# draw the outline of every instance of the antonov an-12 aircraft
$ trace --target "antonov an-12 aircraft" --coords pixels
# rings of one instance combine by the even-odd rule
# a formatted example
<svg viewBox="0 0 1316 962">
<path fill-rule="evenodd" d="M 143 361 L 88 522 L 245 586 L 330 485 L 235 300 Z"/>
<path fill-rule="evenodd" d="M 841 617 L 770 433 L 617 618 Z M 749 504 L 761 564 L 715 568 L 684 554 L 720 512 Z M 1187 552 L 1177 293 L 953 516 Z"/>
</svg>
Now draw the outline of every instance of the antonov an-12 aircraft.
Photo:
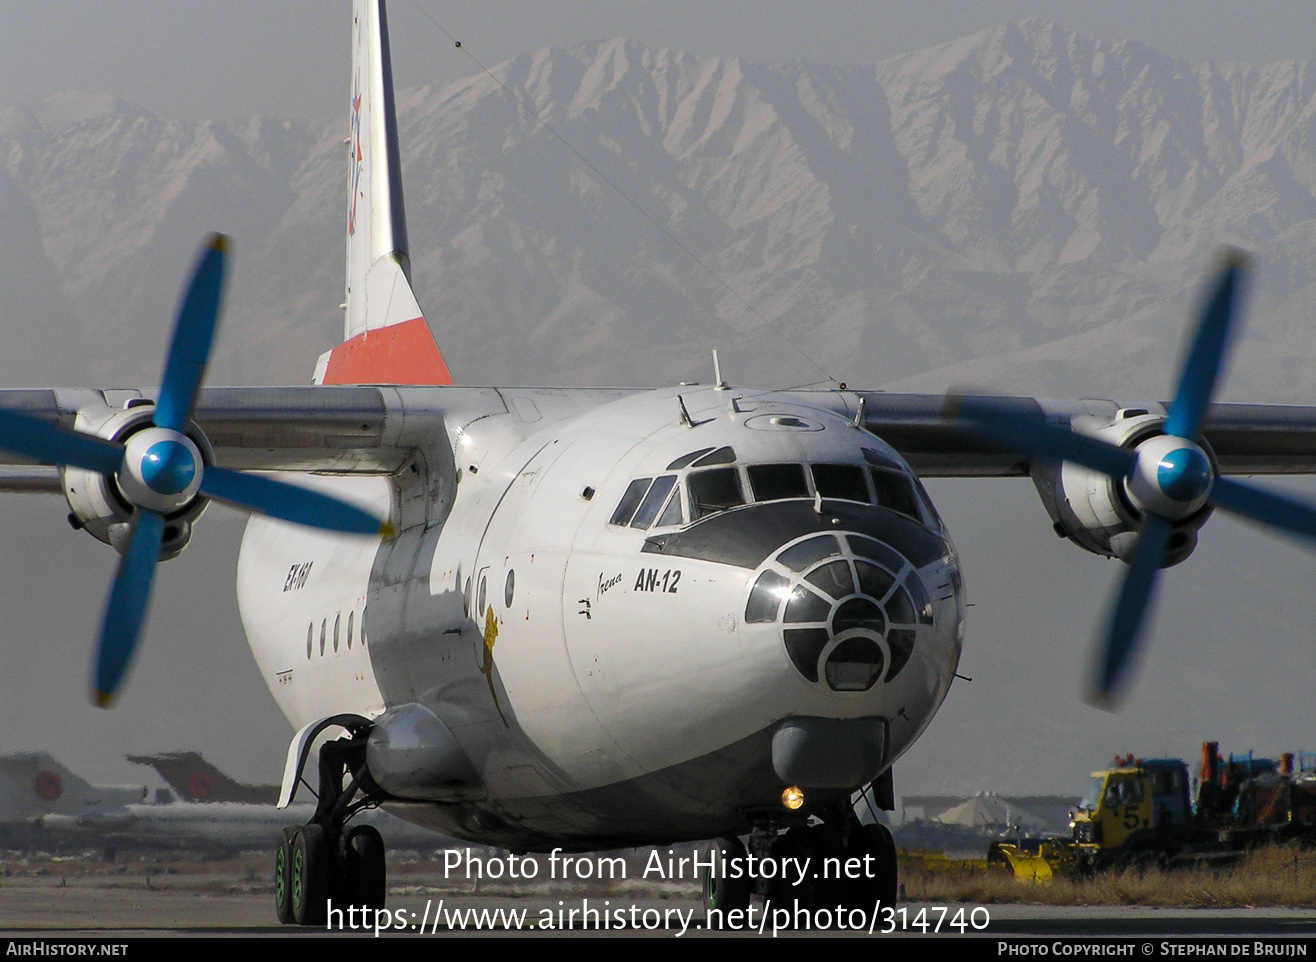
<svg viewBox="0 0 1316 962">
<path fill-rule="evenodd" d="M 896 854 L 888 831 L 856 817 L 854 799 L 893 808 L 892 767 L 926 727 L 952 686 L 966 628 L 960 561 L 919 477 L 1031 476 L 1058 532 L 1086 550 L 1129 562 L 1091 683 L 1098 700 L 1121 692 L 1159 570 L 1186 558 L 1214 507 L 1308 535 L 1316 534 L 1316 510 L 1223 476 L 1316 469 L 1316 408 L 1209 405 L 1224 356 L 1244 258 L 1231 252 L 1207 301 L 1172 403 L 908 396 L 873 391 L 754 391 L 721 382 L 647 390 L 500 389 L 456 386 L 412 291 L 383 0 L 354 3 L 344 342 L 319 359 L 312 387 L 200 389 L 221 299 L 225 240 L 212 238 L 184 295 L 159 390 L 30 390 L 0 394 L 0 446 L 12 453 L 3 487 L 63 493 L 77 526 L 121 552 L 93 670 L 93 699 L 108 705 L 124 681 L 146 611 L 155 565 L 184 549 L 209 499 L 252 509 L 238 561 L 237 591 L 245 630 L 261 673 L 293 728 L 280 801 L 288 805 L 315 755 L 319 790 L 314 817 L 284 831 L 275 862 L 278 917 L 305 925 L 324 919 L 327 898 L 382 907 L 385 853 L 377 832 L 351 818 L 373 804 L 449 835 L 523 852 L 578 851 L 713 838 L 723 867 L 753 857 L 868 857 L 861 878 L 790 885 L 733 871 L 706 873 L 709 908 L 745 907 L 754 893 L 822 905 L 891 906 L 896 894 Z"/>
</svg>

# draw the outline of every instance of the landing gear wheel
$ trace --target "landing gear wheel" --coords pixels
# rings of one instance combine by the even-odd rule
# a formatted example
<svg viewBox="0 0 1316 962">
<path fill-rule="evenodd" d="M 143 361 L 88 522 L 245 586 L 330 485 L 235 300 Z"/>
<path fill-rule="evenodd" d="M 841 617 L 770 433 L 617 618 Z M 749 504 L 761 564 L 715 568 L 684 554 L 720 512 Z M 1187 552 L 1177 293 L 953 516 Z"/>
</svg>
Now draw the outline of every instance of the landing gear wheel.
<svg viewBox="0 0 1316 962">
<path fill-rule="evenodd" d="M 384 909 L 386 899 L 386 871 L 384 842 L 378 830 L 372 826 L 362 825 L 353 828 L 343 836 L 341 851 L 342 862 L 343 894 L 348 904 L 369 909 Z"/>
<path fill-rule="evenodd" d="M 300 925 L 319 925 L 326 921 L 327 900 L 331 894 L 332 861 L 324 827 L 309 823 L 296 831 L 291 843 L 291 899 L 294 921 Z"/>
<path fill-rule="evenodd" d="M 848 850 L 843 843 L 840 829 L 833 822 L 809 827 L 806 839 L 809 849 L 811 873 L 815 876 L 811 881 L 811 897 L 816 919 L 821 919 L 820 925 L 833 924 L 825 922 L 837 907 L 848 904 L 847 895 L 853 882 L 834 868 L 829 871 L 826 866 L 845 866 Z"/>
<path fill-rule="evenodd" d="M 855 826 L 846 849 L 846 859 L 857 858 L 863 867 L 861 877 L 850 882 L 846 888 L 844 903 L 846 907 L 871 910 L 878 900 L 884 908 L 894 908 L 898 893 L 898 869 L 895 845 L 889 830 L 879 824 Z"/>
<path fill-rule="evenodd" d="M 793 880 L 783 866 L 813 865 L 817 863 L 805 862 L 815 853 L 811 852 L 809 829 L 802 827 L 795 827 L 778 837 L 772 845 L 771 855 L 778 869 L 778 875 L 769 882 L 768 898 L 774 907 L 783 908 L 790 912 L 793 920 L 797 908 L 812 912 L 816 896 L 816 889 L 813 878 L 807 877 L 801 880 L 796 876 Z"/>
<path fill-rule="evenodd" d="M 298 830 L 294 827 L 286 827 L 281 834 L 275 856 L 274 883 L 275 906 L 278 919 L 281 924 L 290 924 L 294 922 L 294 915 L 292 907 L 292 841 Z"/>
<path fill-rule="evenodd" d="M 727 913 L 748 910 L 751 894 L 749 877 L 744 872 L 747 856 L 745 846 L 736 837 L 722 837 L 712 841 L 710 848 L 711 869 L 705 869 L 703 882 L 704 900 L 709 924 L 720 927 L 725 924 Z M 713 912 L 719 913 L 714 918 Z"/>
</svg>

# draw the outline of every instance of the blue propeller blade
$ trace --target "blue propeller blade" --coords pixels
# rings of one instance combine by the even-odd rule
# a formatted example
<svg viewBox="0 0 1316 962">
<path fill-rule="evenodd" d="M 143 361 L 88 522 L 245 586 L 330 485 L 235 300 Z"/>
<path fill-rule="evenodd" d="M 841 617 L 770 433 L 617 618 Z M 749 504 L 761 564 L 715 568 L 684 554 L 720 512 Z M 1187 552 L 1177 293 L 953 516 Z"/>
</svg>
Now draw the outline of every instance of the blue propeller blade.
<svg viewBox="0 0 1316 962">
<path fill-rule="evenodd" d="M 1192 346 L 1185 360 L 1177 391 L 1165 427 L 1165 433 L 1194 441 L 1200 431 L 1202 421 L 1213 394 L 1227 352 L 1235 302 L 1239 298 L 1248 266 L 1247 254 L 1229 248 L 1224 254 L 1221 272 L 1212 295 L 1203 306 L 1202 315 Z"/>
<path fill-rule="evenodd" d="M 1019 411 L 1014 405 L 986 397 L 964 397 L 948 400 L 946 411 L 965 424 L 973 432 L 998 445 L 1021 453 L 1075 463 L 1117 478 L 1124 477 L 1133 467 L 1136 457 L 1132 452 L 1100 440 L 1075 433 L 1071 429 L 1052 424 L 1030 412 Z"/>
<path fill-rule="evenodd" d="M 1216 478 L 1210 500 L 1219 507 L 1248 519 L 1284 531 L 1316 539 L 1316 508 L 1287 496 L 1267 491 L 1245 483 L 1226 478 Z"/>
<path fill-rule="evenodd" d="M 123 449 L 120 445 L 94 437 L 65 430 L 19 412 L 0 410 L 0 448 L 29 457 L 39 462 L 73 466 L 111 475 L 118 471 L 123 459 Z"/>
<path fill-rule="evenodd" d="M 1148 515 L 1143 524 L 1133 559 L 1127 572 L 1107 628 L 1089 701 L 1108 710 L 1118 697 L 1143 630 L 1147 610 L 1150 605 L 1172 529 L 1169 523 L 1155 516 Z"/>
<path fill-rule="evenodd" d="M 313 527 L 342 532 L 393 537 L 393 528 L 364 511 L 337 499 L 311 490 L 261 476 L 212 466 L 205 469 L 200 491 L 208 496 L 282 520 Z"/>
<path fill-rule="evenodd" d="M 179 309 L 168 353 L 154 419 L 156 426 L 176 431 L 183 431 L 192 414 L 195 399 L 207 365 L 218 320 L 222 291 L 227 238 L 219 234 L 213 234 L 198 262 Z"/>
<path fill-rule="evenodd" d="M 109 707 L 126 675 L 145 620 L 152 583 L 163 539 L 165 518 L 150 510 L 138 509 L 132 524 L 128 549 L 121 560 L 106 608 L 93 679 L 93 701 L 100 707 Z"/>
</svg>

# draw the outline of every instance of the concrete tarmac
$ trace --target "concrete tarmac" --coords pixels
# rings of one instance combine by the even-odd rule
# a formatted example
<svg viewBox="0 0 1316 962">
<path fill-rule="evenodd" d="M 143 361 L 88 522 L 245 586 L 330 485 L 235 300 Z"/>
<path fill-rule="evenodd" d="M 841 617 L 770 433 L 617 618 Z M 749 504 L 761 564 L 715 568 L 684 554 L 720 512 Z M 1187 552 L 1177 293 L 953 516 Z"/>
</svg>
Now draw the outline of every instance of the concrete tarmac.
<svg viewBox="0 0 1316 962">
<path fill-rule="evenodd" d="M 388 913 L 368 918 L 355 912 L 335 915 L 333 929 L 280 926 L 274 916 L 270 856 L 253 854 L 216 863 L 133 858 L 110 865 L 82 859 L 0 861 L 0 935 L 9 939 L 104 938 L 148 936 L 368 936 L 433 937 L 473 936 L 540 937 L 562 934 L 635 937 L 796 936 L 785 915 L 766 915 L 761 907 L 736 922 L 736 931 L 709 932 L 697 882 L 516 883 L 447 878 L 439 861 L 390 861 Z M 873 924 L 873 935 L 918 937 L 1059 938 L 1124 936 L 1145 938 L 1210 937 L 1316 938 L 1316 909 L 1187 910 L 1019 905 L 939 905 L 912 900 Z M 869 937 L 867 918 L 858 932 L 835 926 L 825 935 Z"/>
</svg>

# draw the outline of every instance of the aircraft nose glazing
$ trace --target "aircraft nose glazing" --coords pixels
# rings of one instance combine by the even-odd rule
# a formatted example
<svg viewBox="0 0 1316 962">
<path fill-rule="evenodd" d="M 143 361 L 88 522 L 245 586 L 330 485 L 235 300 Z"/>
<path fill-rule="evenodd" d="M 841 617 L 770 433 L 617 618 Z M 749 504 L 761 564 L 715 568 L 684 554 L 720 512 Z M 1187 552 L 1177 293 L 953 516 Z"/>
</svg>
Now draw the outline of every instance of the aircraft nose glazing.
<svg viewBox="0 0 1316 962">
<path fill-rule="evenodd" d="M 745 610 L 745 624 L 777 624 L 787 655 L 798 672 L 809 682 L 836 692 L 863 692 L 894 680 L 907 665 L 922 631 L 932 625 L 931 605 L 921 580 L 909 561 L 887 544 L 858 533 L 830 534 L 811 535 L 790 544 L 768 561 L 754 582 Z"/>
</svg>

